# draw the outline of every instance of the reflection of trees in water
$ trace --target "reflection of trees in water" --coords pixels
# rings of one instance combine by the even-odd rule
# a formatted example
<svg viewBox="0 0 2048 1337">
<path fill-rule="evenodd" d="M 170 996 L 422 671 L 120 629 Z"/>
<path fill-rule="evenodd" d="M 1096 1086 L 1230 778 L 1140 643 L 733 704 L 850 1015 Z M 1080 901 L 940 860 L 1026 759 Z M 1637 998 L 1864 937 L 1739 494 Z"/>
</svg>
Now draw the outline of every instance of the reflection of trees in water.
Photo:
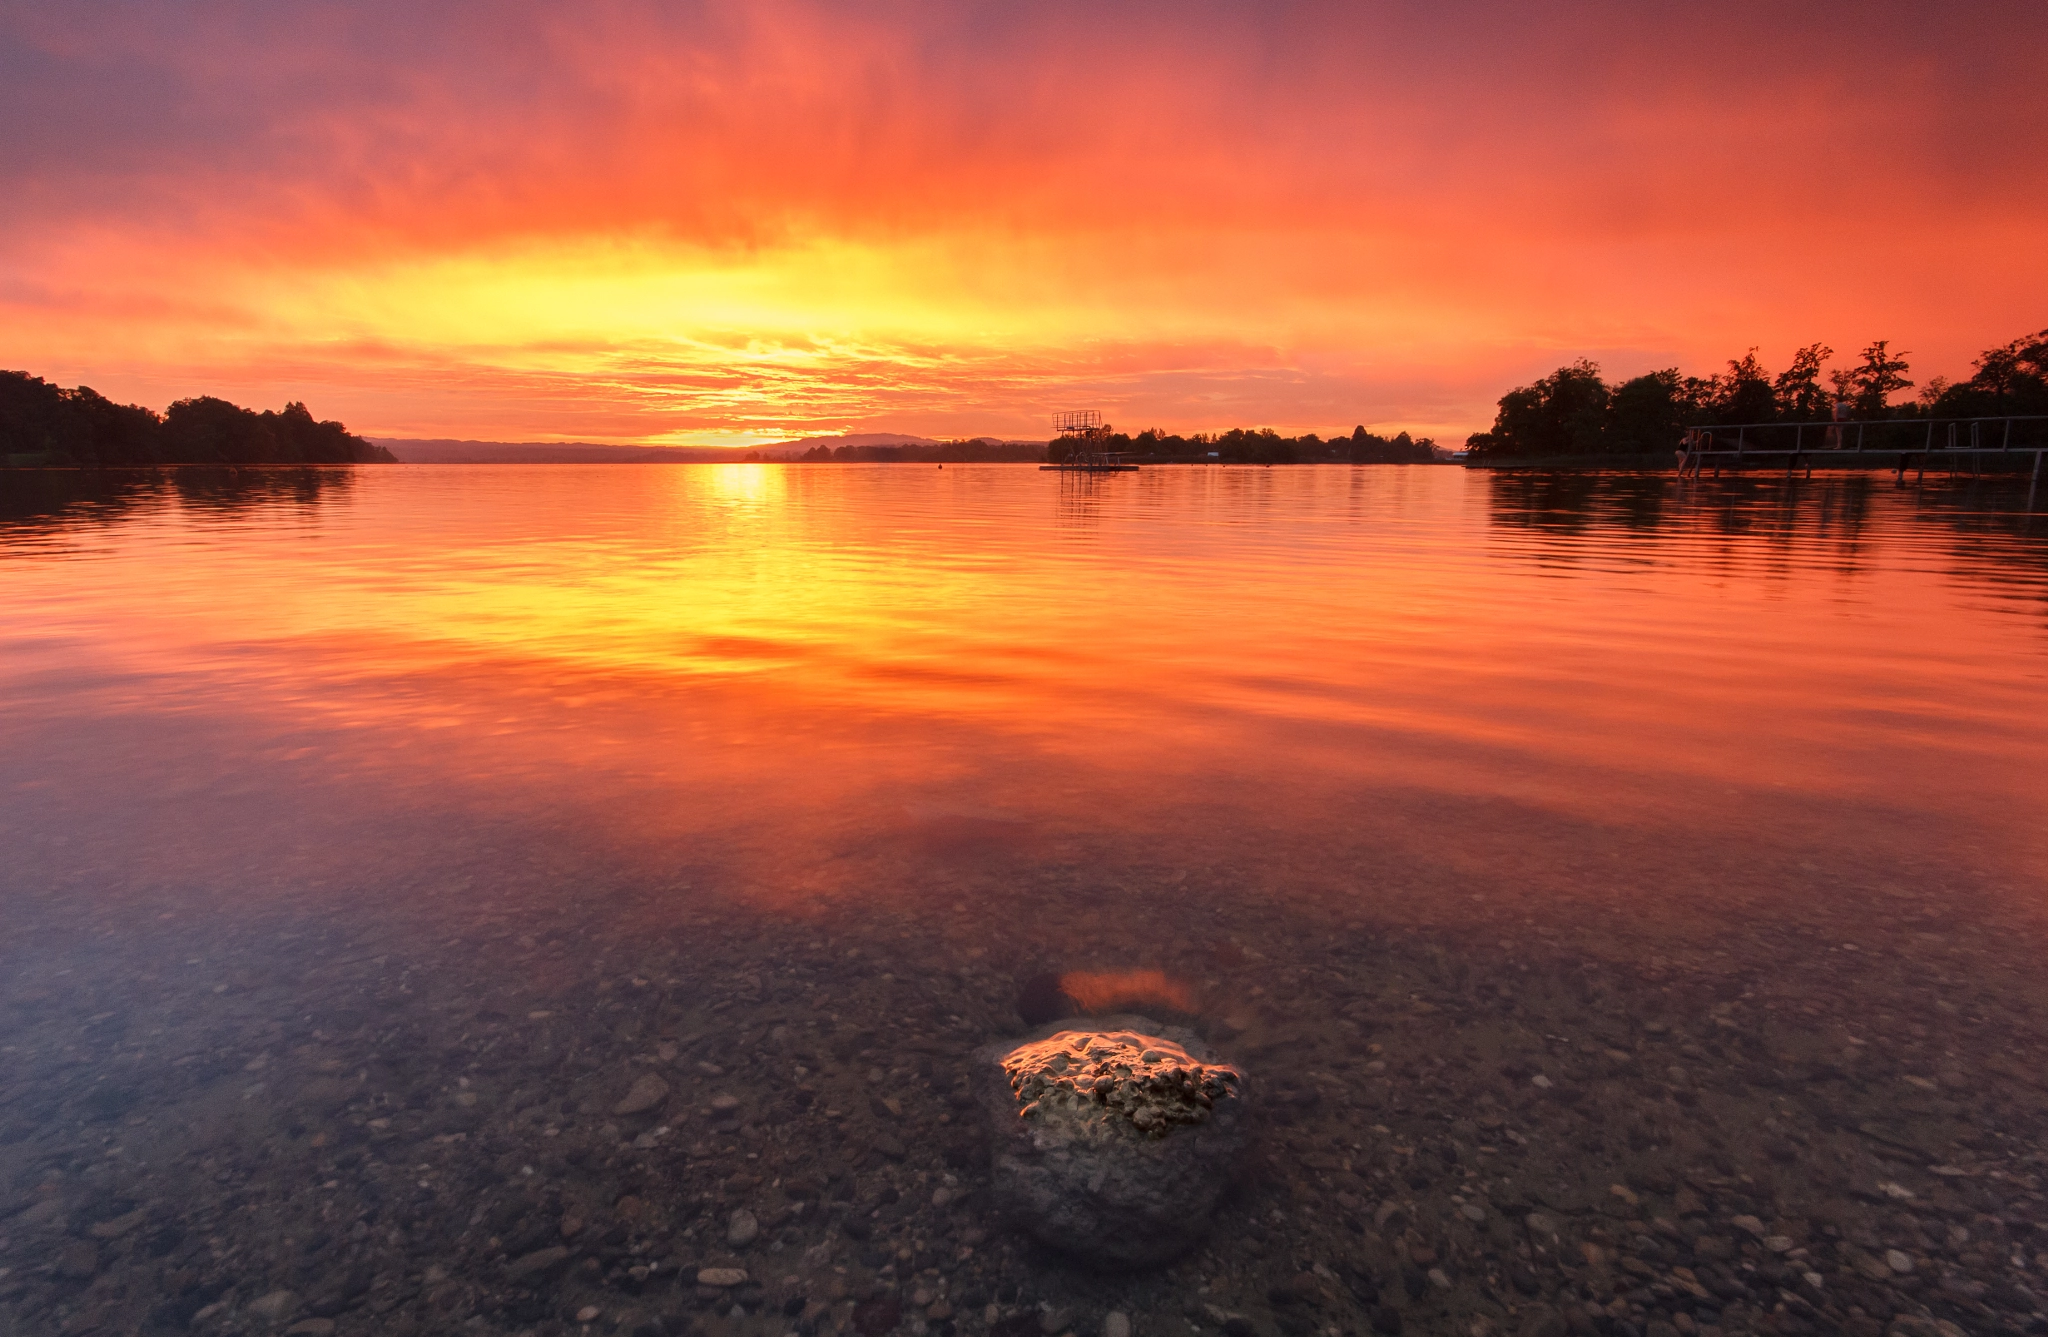
<svg viewBox="0 0 2048 1337">
<path fill-rule="evenodd" d="M 1669 474 L 1507 471 L 1489 475 L 1490 525 L 1533 544 L 1533 555 L 1570 561 L 1593 553 L 1577 540 L 1618 531 L 1647 536 L 1740 538 L 1765 544 L 1765 554 L 1781 559 L 1797 548 L 1825 554 L 1842 575 L 1864 570 L 1877 525 L 1924 534 L 1960 564 L 1956 574 L 1970 581 L 2024 587 L 2048 596 L 2048 514 L 2028 509 L 2027 479 L 2007 476 L 1896 481 L 1889 473 L 1830 474 L 1809 478 L 1760 473 L 1711 479 L 1680 480 Z"/>
<path fill-rule="evenodd" d="M 2022 589 L 2048 602 L 2048 512 L 2027 509 L 2025 479 L 2017 486 L 2009 480 L 1995 481 L 1990 476 L 1915 490 L 1914 516 L 1922 522 L 1948 530 L 1950 535 L 1950 550 L 1970 576 L 1985 583 Z"/>
<path fill-rule="evenodd" d="M 352 467 L 223 467 L 189 466 L 152 469 L 94 470 L 0 470 L 0 538 L 55 532 L 84 526 L 113 523 L 160 513 L 173 504 L 195 515 L 231 518 L 266 508 L 287 507 L 309 509 L 345 493 L 355 485 Z"/>
<path fill-rule="evenodd" d="M 1629 530 L 1654 531 L 1660 527 L 1667 498 L 1671 494 L 1670 480 L 1663 475 L 1530 470 L 1490 473 L 1489 506 L 1495 527 L 1572 535 L 1618 527 Z"/>
</svg>

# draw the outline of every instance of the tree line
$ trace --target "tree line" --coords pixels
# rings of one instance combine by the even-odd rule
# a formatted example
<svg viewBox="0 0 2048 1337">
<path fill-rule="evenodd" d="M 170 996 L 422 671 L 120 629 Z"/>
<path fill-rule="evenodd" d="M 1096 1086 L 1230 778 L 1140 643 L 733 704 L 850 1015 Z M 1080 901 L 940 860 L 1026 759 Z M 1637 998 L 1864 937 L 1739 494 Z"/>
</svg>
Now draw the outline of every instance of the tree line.
<svg viewBox="0 0 2048 1337">
<path fill-rule="evenodd" d="M 160 415 L 142 406 L 117 404 L 88 387 L 65 388 L 20 371 L 0 371 L 0 465 L 106 467 L 203 464 L 228 465 L 396 463 L 390 452 L 348 432 L 341 422 L 315 420 L 303 403 L 291 402 L 281 411 L 252 411 L 211 395 L 179 400 Z"/>
<path fill-rule="evenodd" d="M 1727 372 L 1700 378 L 1667 367 L 1611 386 L 1602 378 L 1597 364 L 1583 358 L 1530 385 L 1511 390 L 1499 400 L 1493 428 L 1467 438 L 1467 448 L 1476 459 L 1655 453 L 1675 449 L 1687 428 L 1745 424 L 1987 417 L 2048 414 L 2048 328 L 1988 350 L 1972 361 L 1976 372 L 1960 383 L 1934 376 L 1914 399 L 1894 404 L 1894 395 L 1914 388 L 1906 353 L 1893 351 L 1888 340 L 1873 341 L 1851 365 L 1826 369 L 1834 351 L 1820 342 L 1798 349 L 1787 368 L 1774 375 L 1758 361 L 1755 349 L 1727 363 Z"/>
<path fill-rule="evenodd" d="M 1283 436 L 1271 429 L 1234 429 L 1219 433 L 1172 434 L 1154 427 L 1135 434 L 1113 432 L 1090 443 L 1092 448 L 1160 462 L 1288 463 L 1334 461 L 1361 463 L 1430 463 L 1440 459 L 1432 438 L 1413 439 L 1405 430 L 1390 438 L 1371 433 L 1359 425 L 1349 434 L 1324 439 L 1313 432 L 1296 437 Z M 927 444 L 814 446 L 796 459 L 800 462 L 1062 462 L 1081 446 L 1076 438 L 1060 437 L 1045 445 L 980 438 Z"/>
<path fill-rule="evenodd" d="M 1406 430 L 1389 439 L 1358 426 L 1348 435 L 1336 435 L 1326 440 L 1313 432 L 1290 438 L 1269 429 L 1236 428 L 1220 433 L 1173 434 L 1154 428 L 1133 434 L 1110 432 L 1095 448 L 1160 462 L 1217 460 L 1229 463 L 1298 463 L 1334 461 L 1356 463 L 1431 463 L 1439 459 L 1432 438 L 1413 439 Z M 1047 459 L 1059 464 L 1082 446 L 1075 438 L 1057 438 L 1047 446 Z"/>
</svg>

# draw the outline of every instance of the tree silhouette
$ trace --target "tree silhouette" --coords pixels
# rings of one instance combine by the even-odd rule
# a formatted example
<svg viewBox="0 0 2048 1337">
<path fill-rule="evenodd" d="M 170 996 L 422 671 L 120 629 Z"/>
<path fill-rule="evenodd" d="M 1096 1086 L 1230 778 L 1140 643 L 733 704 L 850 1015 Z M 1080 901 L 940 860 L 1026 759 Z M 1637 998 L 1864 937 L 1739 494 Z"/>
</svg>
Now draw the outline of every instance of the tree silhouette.
<svg viewBox="0 0 2048 1337">
<path fill-rule="evenodd" d="M 1772 381 L 1756 358 L 1756 348 L 1752 347 L 1741 359 L 1728 361 L 1729 373 L 1725 380 L 1716 378 L 1713 405 L 1715 420 L 1729 424 L 1775 420 L 1778 410 L 1778 400 Z"/>
<path fill-rule="evenodd" d="M 389 452 L 347 432 L 342 423 L 316 421 L 303 403 L 292 402 L 280 412 L 254 412 L 218 398 L 204 396 L 176 401 L 161 418 L 146 408 L 114 404 L 86 386 L 68 390 L 21 371 L 0 371 L 0 465 L 143 466 L 163 464 L 323 464 L 395 462 Z"/>
<path fill-rule="evenodd" d="M 1774 390 L 1778 416 L 1793 421 L 1824 420 L 1832 414 L 1832 399 L 1820 384 L 1821 368 L 1833 354 L 1833 350 L 1822 343 L 1814 343 L 1796 351 L 1790 366 L 1775 379 Z"/>
<path fill-rule="evenodd" d="M 1853 392 L 1854 407 L 1859 415 L 1868 418 L 1884 417 L 1889 405 L 1889 397 L 1897 391 L 1912 388 L 1914 383 L 1902 374 L 1910 369 L 1902 354 L 1895 356 L 1888 353 L 1888 340 L 1877 340 L 1862 351 L 1863 364 L 1853 370 L 1849 384 Z"/>
<path fill-rule="evenodd" d="M 1989 350 L 1976 359 L 1977 374 L 1961 384 L 1932 383 L 1919 404 L 1891 405 L 1891 395 L 1913 387 L 1905 354 L 1891 352 L 1888 339 L 1868 344 L 1855 367 L 1825 369 L 1834 351 L 1820 342 L 1797 349 L 1787 370 L 1772 378 L 1752 350 L 1727 364 L 1727 374 L 1703 378 L 1683 376 L 1674 368 L 1642 375 L 1611 389 L 1600 377 L 1597 364 L 1581 359 L 1530 385 L 1512 389 L 1499 399 L 1492 429 L 1468 437 L 1467 450 L 1478 459 L 1538 459 L 1572 455 L 1635 454 L 1673 450 L 1687 427 L 1832 420 L 1835 400 L 1849 399 L 1858 418 L 2005 416 L 2048 413 L 2048 329 Z M 1833 385 L 1833 394 L 1822 388 L 1823 378 Z"/>
<path fill-rule="evenodd" d="M 1936 415 L 1952 417 L 2048 414 L 2048 328 L 1986 351 L 1973 361 L 1978 370 L 1969 380 L 1939 388 L 1929 407 Z"/>
</svg>

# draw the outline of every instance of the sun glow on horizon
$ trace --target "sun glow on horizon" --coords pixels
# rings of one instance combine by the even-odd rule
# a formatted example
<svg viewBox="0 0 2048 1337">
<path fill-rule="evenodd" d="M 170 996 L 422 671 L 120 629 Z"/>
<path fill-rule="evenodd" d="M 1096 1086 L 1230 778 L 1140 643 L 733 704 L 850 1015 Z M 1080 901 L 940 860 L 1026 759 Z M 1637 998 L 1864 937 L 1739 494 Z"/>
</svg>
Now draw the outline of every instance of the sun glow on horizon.
<svg viewBox="0 0 2048 1337">
<path fill-rule="evenodd" d="M 1042 438 L 1051 409 L 1085 400 L 1128 426 L 1346 431 L 1354 424 L 1449 438 L 1485 425 L 1501 391 L 1584 355 L 1623 375 L 1675 364 L 1703 373 L 1756 344 L 1770 362 L 1817 338 L 1847 349 L 1881 336 L 1916 351 L 1920 373 L 1966 374 L 1970 354 L 2039 325 L 2048 206 L 2038 88 L 2022 76 L 2048 42 L 1969 9 L 1932 31 L 1905 11 L 1841 39 L 1870 60 L 1971 58 L 1978 97 L 1951 109 L 1934 80 L 1872 91 L 1741 41 L 1760 15 L 1596 17 L 1597 4 L 1542 25 L 1505 6 L 1456 27 L 1423 11 L 1338 15 L 1310 7 L 1082 16 L 1079 11 L 862 14 L 791 2 L 678 14 L 634 3 L 582 21 L 519 5 L 495 19 L 404 16 L 380 0 L 322 0 L 288 27 L 234 4 L 193 17 L 140 5 L 87 41 L 50 14 L 0 20 L 22 76 L 0 99 L 20 133 L 0 218 L 0 364 L 154 405 L 205 392 L 269 406 L 296 397 L 372 436 L 744 445 L 853 430 Z M 1761 132 L 1789 121 L 1839 159 L 1820 183 L 1807 162 L 1750 151 Z M 1075 98 L 1063 56 L 1083 30 L 1093 58 L 1118 76 Z M 1644 53 L 1684 49 L 1684 77 L 1647 79 Z M 48 109 L 85 96 L 97 119 L 53 118 Z M 1569 49 L 1579 73 L 1562 80 L 1544 58 Z"/>
</svg>

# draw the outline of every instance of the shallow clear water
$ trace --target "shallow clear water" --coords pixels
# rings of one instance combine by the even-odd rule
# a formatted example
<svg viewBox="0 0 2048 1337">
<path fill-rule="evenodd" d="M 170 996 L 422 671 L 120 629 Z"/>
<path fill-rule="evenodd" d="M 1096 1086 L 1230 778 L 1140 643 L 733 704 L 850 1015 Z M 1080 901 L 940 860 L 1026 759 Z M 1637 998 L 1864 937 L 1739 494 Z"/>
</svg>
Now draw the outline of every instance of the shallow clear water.
<svg viewBox="0 0 2048 1337">
<path fill-rule="evenodd" d="M 2037 968 L 2048 857 L 2048 524 L 2008 491 L 1877 478 L 1702 480 L 1385 468 L 1168 468 L 1082 480 L 1011 466 L 411 467 L 0 479 L 0 1025 L 0 1309 L 20 1330 L 257 1329 L 313 1319 L 339 1331 L 788 1330 L 885 1319 L 941 1332 L 1132 1313 L 1140 1331 L 1368 1329 L 1390 1311 L 1421 1332 L 1542 1323 L 1830 1331 L 1904 1315 L 1981 1330 L 2031 1321 L 2044 1023 Z M 1200 1250 L 1156 1273 L 1104 1277 L 1027 1242 L 991 1210 L 979 1114 L 961 1099 L 975 1047 L 1022 1033 L 1054 978 L 1156 972 L 1132 999 L 1101 983 L 1085 999 L 1191 1024 L 1263 1092 L 1254 1161 Z M 1696 1297 L 1639 1238 L 1744 1283 Z M 611 1113 L 648 1072 L 670 1089 L 651 1113 Z M 1855 1269 L 1890 1247 L 1926 1261 L 1882 1282 Z M 748 1268 L 739 1292 L 696 1287 L 698 1268 Z M 740 1250 L 724 1234 L 740 1207 L 767 1224 Z M 1775 1252 L 1727 1221 L 1768 1224 Z"/>
</svg>

